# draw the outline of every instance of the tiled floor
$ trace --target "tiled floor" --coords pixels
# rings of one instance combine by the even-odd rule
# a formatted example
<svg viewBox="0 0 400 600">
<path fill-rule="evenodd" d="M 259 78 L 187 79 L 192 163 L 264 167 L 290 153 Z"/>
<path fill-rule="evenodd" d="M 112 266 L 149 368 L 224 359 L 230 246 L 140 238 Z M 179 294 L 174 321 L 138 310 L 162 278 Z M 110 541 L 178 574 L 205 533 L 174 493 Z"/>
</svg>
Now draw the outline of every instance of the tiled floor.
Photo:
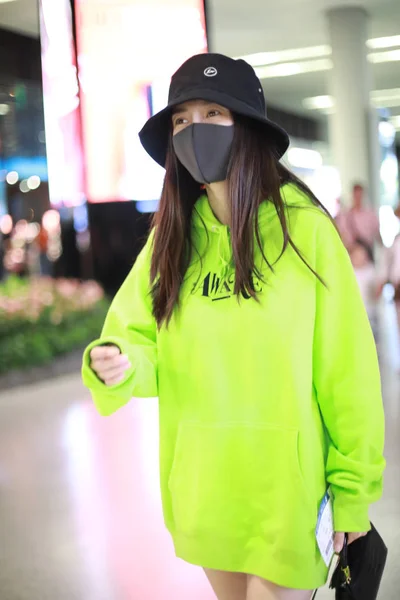
<svg viewBox="0 0 400 600">
<path fill-rule="evenodd" d="M 172 545 L 163 525 L 158 486 L 157 400 L 136 400 L 112 418 L 104 419 L 96 414 L 88 394 L 82 387 L 78 375 L 8 392 L 0 397 L 0 600 L 142 600 L 175 599 L 212 600 L 213 596 L 201 571 L 175 559 Z"/>
<path fill-rule="evenodd" d="M 0 600 L 215 600 L 200 569 L 190 566 L 175 558 L 171 542 L 163 526 L 160 504 L 158 478 L 157 400 L 136 400 L 113 417 L 105 419 L 98 416 L 77 375 L 0 394 Z M 387 417 L 387 453 L 388 465 L 384 498 L 373 510 L 373 516 L 390 549 L 390 559 L 380 598 L 387 600 L 398 600 L 400 585 L 400 377 L 396 372 L 398 365 L 397 340 L 393 333 L 393 315 L 390 311 L 385 314 L 388 334 L 382 340 L 384 393 Z M 333 599 L 332 592 L 321 590 L 319 600 Z"/>
</svg>

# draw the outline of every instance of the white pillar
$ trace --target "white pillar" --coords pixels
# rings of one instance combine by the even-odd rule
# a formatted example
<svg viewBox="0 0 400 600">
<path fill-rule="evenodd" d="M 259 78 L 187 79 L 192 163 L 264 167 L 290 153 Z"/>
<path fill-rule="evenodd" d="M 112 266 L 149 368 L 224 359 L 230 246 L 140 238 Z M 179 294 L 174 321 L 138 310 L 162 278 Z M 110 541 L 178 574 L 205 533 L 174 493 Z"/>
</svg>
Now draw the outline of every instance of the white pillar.
<svg viewBox="0 0 400 600">
<path fill-rule="evenodd" d="M 364 8 L 358 7 L 340 7 L 329 10 L 327 14 L 332 51 L 333 69 L 330 73 L 330 90 L 335 102 L 335 112 L 331 115 L 330 130 L 334 159 L 341 175 L 343 203 L 350 203 L 352 184 L 356 181 L 367 186 L 370 199 L 375 205 L 380 201 L 376 196 L 376 172 L 377 164 L 375 159 L 378 141 L 378 133 L 376 125 L 371 124 L 371 109 L 370 97 L 372 76 L 369 63 L 367 59 L 368 15 Z"/>
<path fill-rule="evenodd" d="M 375 107 L 371 106 L 369 113 L 369 152 L 370 166 L 369 195 L 372 205 L 379 209 L 382 200 L 381 197 L 381 191 L 380 170 L 382 158 L 382 151 L 379 136 L 379 123 L 380 121 L 378 111 Z"/>
</svg>

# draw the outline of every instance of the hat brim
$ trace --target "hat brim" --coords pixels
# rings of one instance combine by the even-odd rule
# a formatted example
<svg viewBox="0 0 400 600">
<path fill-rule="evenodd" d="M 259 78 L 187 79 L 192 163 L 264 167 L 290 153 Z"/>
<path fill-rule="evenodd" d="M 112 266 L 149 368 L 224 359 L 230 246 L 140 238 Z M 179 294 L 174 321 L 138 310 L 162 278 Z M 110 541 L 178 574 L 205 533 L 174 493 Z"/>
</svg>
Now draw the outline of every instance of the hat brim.
<svg viewBox="0 0 400 600">
<path fill-rule="evenodd" d="M 193 88 L 177 98 L 164 109 L 149 119 L 139 134 L 140 139 L 143 146 L 149 155 L 159 164 L 163 167 L 165 166 L 171 123 L 173 108 L 178 105 L 191 100 L 203 100 L 217 103 L 235 113 L 255 120 L 264 126 L 266 137 L 268 137 L 270 143 L 274 148 L 278 159 L 284 155 L 289 146 L 290 141 L 288 135 L 284 129 L 257 111 L 240 100 L 218 91 L 203 88 L 199 89 Z"/>
</svg>

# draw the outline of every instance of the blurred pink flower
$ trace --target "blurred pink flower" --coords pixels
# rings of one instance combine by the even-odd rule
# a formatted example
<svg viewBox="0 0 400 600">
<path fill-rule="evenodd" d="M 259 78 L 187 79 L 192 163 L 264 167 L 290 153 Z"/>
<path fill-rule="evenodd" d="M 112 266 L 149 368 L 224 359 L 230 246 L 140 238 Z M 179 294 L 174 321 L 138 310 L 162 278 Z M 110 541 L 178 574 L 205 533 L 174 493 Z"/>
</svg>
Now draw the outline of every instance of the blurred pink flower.
<svg viewBox="0 0 400 600">
<path fill-rule="evenodd" d="M 0 318 L 26 318 L 36 321 L 44 311 L 52 307 L 51 319 L 54 324 L 61 322 L 63 314 L 80 311 L 88 311 L 104 298 L 104 293 L 101 287 L 94 281 L 81 282 L 76 280 L 61 279 L 57 280 L 47 277 L 35 277 L 28 280 L 21 280 L 17 278 L 9 278 L 0 288 Z"/>
<path fill-rule="evenodd" d="M 62 313 L 59 311 L 53 311 L 50 317 L 51 322 L 55 325 L 57 325 L 61 323 L 62 321 Z"/>
</svg>

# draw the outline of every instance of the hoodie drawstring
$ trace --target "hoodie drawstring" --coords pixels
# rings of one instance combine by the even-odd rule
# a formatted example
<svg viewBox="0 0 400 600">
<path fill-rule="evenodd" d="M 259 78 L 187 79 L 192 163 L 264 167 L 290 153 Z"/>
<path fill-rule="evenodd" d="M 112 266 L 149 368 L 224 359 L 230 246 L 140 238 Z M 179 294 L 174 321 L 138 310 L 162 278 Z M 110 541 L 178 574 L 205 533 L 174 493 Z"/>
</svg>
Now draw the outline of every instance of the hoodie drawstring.
<svg viewBox="0 0 400 600">
<path fill-rule="evenodd" d="M 214 232 L 218 233 L 218 256 L 219 260 L 222 265 L 220 275 L 222 279 L 226 279 L 227 276 L 232 266 L 232 253 L 229 228 L 226 226 L 214 226 L 213 229 Z"/>
</svg>

